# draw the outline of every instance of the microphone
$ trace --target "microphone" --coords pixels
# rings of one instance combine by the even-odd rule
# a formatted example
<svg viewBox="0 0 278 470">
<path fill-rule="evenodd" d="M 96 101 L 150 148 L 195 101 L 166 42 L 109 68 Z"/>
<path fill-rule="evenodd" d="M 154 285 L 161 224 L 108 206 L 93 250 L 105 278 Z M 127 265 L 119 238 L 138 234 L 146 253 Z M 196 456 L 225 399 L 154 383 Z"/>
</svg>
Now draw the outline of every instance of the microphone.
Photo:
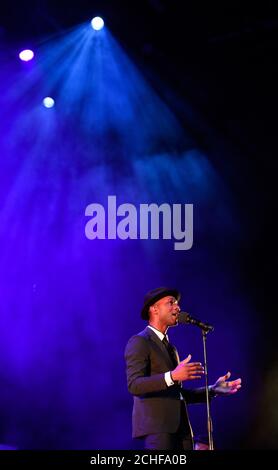
<svg viewBox="0 0 278 470">
<path fill-rule="evenodd" d="M 180 312 L 178 315 L 178 323 L 183 324 L 191 324 L 197 326 L 206 332 L 210 332 L 214 330 L 214 327 L 199 320 L 190 316 L 189 313 L 185 312 Z"/>
</svg>

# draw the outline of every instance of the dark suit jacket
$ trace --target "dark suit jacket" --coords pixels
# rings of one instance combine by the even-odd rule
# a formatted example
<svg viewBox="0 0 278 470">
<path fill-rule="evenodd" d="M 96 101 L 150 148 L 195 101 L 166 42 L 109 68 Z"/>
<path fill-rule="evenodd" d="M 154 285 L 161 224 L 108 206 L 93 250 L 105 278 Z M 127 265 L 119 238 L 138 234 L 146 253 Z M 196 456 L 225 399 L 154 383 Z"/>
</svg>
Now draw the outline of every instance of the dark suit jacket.
<svg viewBox="0 0 278 470">
<path fill-rule="evenodd" d="M 163 432 L 166 433 L 173 433 L 177 431 L 180 421 L 180 394 L 182 393 L 185 403 L 195 403 L 205 401 L 205 388 L 190 390 L 182 389 L 179 384 L 168 387 L 165 381 L 164 374 L 168 371 L 173 370 L 173 365 L 166 349 L 162 342 L 153 330 L 147 327 L 142 332 L 130 338 L 125 349 L 125 356 L 127 368 L 127 374 L 128 390 L 134 397 L 133 416 L 132 420 L 133 424 L 133 437 L 141 437 L 145 435 Z M 188 434 L 191 435 L 191 427 L 188 419 Z"/>
</svg>

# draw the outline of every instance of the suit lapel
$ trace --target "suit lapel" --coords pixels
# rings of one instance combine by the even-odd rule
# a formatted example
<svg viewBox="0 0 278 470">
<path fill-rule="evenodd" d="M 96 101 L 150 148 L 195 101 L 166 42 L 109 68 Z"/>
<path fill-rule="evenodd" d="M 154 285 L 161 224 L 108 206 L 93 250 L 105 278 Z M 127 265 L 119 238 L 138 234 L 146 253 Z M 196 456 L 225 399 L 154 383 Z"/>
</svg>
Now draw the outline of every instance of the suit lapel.
<svg viewBox="0 0 278 470">
<path fill-rule="evenodd" d="M 144 332 L 156 346 L 158 346 L 160 351 L 167 362 L 169 366 L 169 370 L 172 370 L 173 366 L 171 359 L 164 345 L 160 339 L 154 331 L 148 327 L 145 328 Z"/>
</svg>

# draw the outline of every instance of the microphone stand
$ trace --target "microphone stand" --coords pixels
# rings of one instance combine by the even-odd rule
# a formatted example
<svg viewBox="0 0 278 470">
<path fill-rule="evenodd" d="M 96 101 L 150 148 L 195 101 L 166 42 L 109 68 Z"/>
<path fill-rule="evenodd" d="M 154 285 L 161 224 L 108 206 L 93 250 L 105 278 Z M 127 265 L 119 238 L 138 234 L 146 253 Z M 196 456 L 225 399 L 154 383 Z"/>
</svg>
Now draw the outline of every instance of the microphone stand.
<svg viewBox="0 0 278 470">
<path fill-rule="evenodd" d="M 213 435 L 213 430 L 211 414 L 210 409 L 209 390 L 208 381 L 207 357 L 206 348 L 206 343 L 207 335 L 210 330 L 203 328 L 202 329 L 203 344 L 204 356 L 204 362 L 205 384 L 206 397 L 207 417 L 207 426 L 208 434 L 209 446 L 209 450 L 214 450 Z"/>
<path fill-rule="evenodd" d="M 207 416 L 207 423 L 209 446 L 209 450 L 214 450 L 213 436 L 212 433 L 213 429 L 211 416 L 210 409 L 209 388 L 208 383 L 208 374 L 207 361 L 206 344 L 207 334 L 215 328 L 211 325 L 204 323 L 199 320 L 195 318 L 190 316 L 187 312 L 183 312 L 179 311 L 179 322 L 185 324 L 191 324 L 199 327 L 202 331 L 203 342 L 204 358 L 205 387 L 206 398 Z"/>
</svg>

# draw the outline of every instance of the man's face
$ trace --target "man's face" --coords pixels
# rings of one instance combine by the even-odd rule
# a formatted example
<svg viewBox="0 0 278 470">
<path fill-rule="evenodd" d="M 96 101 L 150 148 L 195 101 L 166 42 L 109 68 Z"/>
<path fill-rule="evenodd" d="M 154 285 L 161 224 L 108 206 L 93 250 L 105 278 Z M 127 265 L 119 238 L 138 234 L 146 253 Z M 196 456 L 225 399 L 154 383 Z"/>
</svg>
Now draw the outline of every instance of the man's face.
<svg viewBox="0 0 278 470">
<path fill-rule="evenodd" d="M 176 299 L 172 296 L 166 296 L 156 302 L 153 306 L 154 307 L 153 311 L 157 317 L 157 320 L 167 327 L 177 325 L 178 321 L 178 313 L 180 312 L 180 308 Z"/>
</svg>

